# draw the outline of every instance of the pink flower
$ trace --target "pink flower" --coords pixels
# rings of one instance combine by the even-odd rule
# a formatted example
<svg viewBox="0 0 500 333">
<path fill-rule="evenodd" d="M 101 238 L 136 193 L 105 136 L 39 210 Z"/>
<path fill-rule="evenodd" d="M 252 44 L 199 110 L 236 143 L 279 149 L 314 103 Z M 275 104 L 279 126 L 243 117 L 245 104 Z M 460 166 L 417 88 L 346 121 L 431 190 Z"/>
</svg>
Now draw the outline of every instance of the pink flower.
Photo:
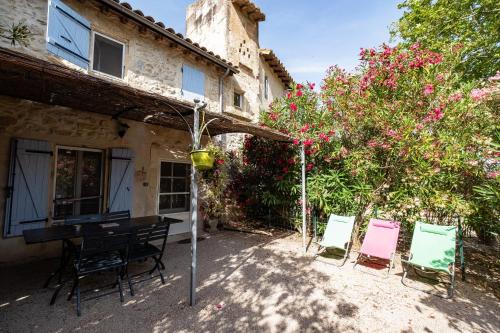
<svg viewBox="0 0 500 333">
<path fill-rule="evenodd" d="M 298 110 L 296 103 L 291 103 L 290 105 L 290 109 L 295 112 Z"/>
<path fill-rule="evenodd" d="M 376 141 L 372 140 L 371 140 L 366 144 L 371 148 L 376 148 L 378 145 Z"/>
<path fill-rule="evenodd" d="M 478 101 L 482 100 L 488 94 L 486 89 L 473 89 L 471 93 L 471 96 L 473 100 Z"/>
<path fill-rule="evenodd" d="M 500 171 L 495 171 L 487 173 L 487 177 L 491 179 L 492 179 L 496 178 L 500 176 Z"/>
<path fill-rule="evenodd" d="M 319 136 L 320 139 L 326 142 L 329 142 L 330 140 L 329 136 L 323 133 L 320 133 Z"/>
<path fill-rule="evenodd" d="M 433 93 L 434 91 L 434 86 L 431 84 L 427 84 L 424 88 L 424 95 L 429 95 Z"/>
<path fill-rule="evenodd" d="M 463 97 L 462 93 L 459 92 L 451 95 L 450 94 L 449 100 L 452 101 L 456 102 L 461 100 Z"/>
<path fill-rule="evenodd" d="M 297 84 L 296 89 L 299 90 L 303 89 L 303 85 L 301 84 Z"/>
<path fill-rule="evenodd" d="M 308 139 L 303 142 L 303 143 L 305 147 L 310 146 L 313 144 L 313 140 L 312 139 Z"/>
<path fill-rule="evenodd" d="M 306 171 L 310 171 L 313 170 L 314 166 L 314 163 L 309 163 L 308 165 L 307 163 L 306 170 Z"/>
<path fill-rule="evenodd" d="M 290 99 L 292 98 L 292 93 L 290 92 L 287 93 L 287 98 Z"/>
<path fill-rule="evenodd" d="M 217 160 L 217 162 L 218 165 L 222 165 L 226 162 L 225 161 L 224 159 L 221 159 Z"/>
<path fill-rule="evenodd" d="M 491 82 L 496 81 L 500 81 L 500 71 L 497 71 L 495 76 L 489 78 L 490 83 Z"/>
<path fill-rule="evenodd" d="M 271 120 L 276 121 L 279 117 L 280 116 L 276 113 L 272 112 L 273 113 L 270 113 L 269 117 Z"/>
<path fill-rule="evenodd" d="M 309 83 L 309 86 L 310 90 L 314 90 L 315 86 L 315 83 Z"/>
<path fill-rule="evenodd" d="M 294 139 L 293 142 L 294 145 L 299 145 L 300 143 L 301 142 L 297 139 Z"/>
<path fill-rule="evenodd" d="M 397 134 L 397 132 L 391 129 L 389 130 L 388 130 L 386 134 L 388 135 L 386 136 L 395 137 Z"/>
<path fill-rule="evenodd" d="M 297 97 L 302 97 L 303 96 L 303 92 L 300 90 L 298 90 L 296 94 Z"/>
<path fill-rule="evenodd" d="M 416 129 L 418 130 L 422 130 L 424 127 L 424 125 L 420 123 L 416 125 Z"/>
<path fill-rule="evenodd" d="M 288 167 L 284 167 L 282 170 L 282 172 L 286 174 L 286 173 L 290 172 L 289 171 Z"/>
<path fill-rule="evenodd" d="M 300 130 L 301 133 L 304 133 L 308 131 L 309 129 L 309 124 L 307 124 L 303 126 Z"/>
</svg>

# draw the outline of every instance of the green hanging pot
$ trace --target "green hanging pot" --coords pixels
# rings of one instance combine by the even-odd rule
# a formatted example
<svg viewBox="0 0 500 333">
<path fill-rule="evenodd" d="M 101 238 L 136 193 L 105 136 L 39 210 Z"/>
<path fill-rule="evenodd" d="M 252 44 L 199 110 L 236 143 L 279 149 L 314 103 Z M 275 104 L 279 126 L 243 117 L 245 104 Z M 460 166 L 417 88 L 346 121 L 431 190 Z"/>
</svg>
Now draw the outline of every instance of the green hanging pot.
<svg viewBox="0 0 500 333">
<path fill-rule="evenodd" d="M 200 150 L 196 150 L 191 152 L 191 159 L 193 164 L 197 170 L 203 171 L 211 169 L 214 167 L 214 162 L 215 160 L 213 155 L 207 150 L 202 149 Z"/>
</svg>

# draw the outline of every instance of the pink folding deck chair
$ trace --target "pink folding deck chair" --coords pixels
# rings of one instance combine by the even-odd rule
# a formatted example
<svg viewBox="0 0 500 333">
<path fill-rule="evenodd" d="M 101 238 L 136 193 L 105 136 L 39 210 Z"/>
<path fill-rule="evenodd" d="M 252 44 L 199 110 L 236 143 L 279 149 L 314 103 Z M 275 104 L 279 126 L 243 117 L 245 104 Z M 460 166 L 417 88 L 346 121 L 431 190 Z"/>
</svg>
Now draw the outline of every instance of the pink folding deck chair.
<svg viewBox="0 0 500 333">
<path fill-rule="evenodd" d="M 391 268 L 393 268 L 395 255 L 400 229 L 400 222 L 375 219 L 371 219 L 357 259 L 356 260 L 355 267 L 360 261 L 369 260 L 373 257 L 378 259 L 389 260 L 389 269 L 387 274 L 390 274 Z"/>
</svg>

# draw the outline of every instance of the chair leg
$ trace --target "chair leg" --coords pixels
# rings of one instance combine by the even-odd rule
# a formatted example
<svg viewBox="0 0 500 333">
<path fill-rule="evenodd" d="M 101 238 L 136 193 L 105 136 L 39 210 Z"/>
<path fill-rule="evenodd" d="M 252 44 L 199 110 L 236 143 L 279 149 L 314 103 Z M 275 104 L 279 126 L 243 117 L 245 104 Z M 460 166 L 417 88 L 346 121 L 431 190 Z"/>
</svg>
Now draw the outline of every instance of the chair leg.
<svg viewBox="0 0 500 333">
<path fill-rule="evenodd" d="M 128 284 L 131 296 L 134 296 L 134 292 L 131 280 L 129 275 L 128 268 L 128 264 L 125 268 L 125 275 L 127 279 Z"/>
<path fill-rule="evenodd" d="M 353 268 L 354 268 L 358 265 L 359 261 L 359 260 L 361 257 L 361 253 L 359 253 L 358 256 L 355 261 Z"/>
<path fill-rule="evenodd" d="M 161 258 L 159 262 L 162 270 L 165 270 L 165 266 L 163 262 L 161 260 Z"/>
<path fill-rule="evenodd" d="M 77 275 L 74 279 L 73 285 L 70 293 L 67 299 L 67 301 L 70 301 L 72 298 L 75 292 L 76 287 L 78 282 L 78 279 Z"/>
<path fill-rule="evenodd" d="M 77 316 L 81 316 L 81 299 L 80 290 L 79 281 L 80 280 L 76 279 L 76 291 L 77 309 Z"/>
<path fill-rule="evenodd" d="M 161 271 L 161 262 L 159 258 L 155 257 L 152 258 L 155 260 L 156 264 L 152 271 L 157 270 L 161 279 L 162 284 L 165 284 L 165 280 L 163 275 Z M 151 271 L 150 274 L 152 273 Z"/>
<path fill-rule="evenodd" d="M 120 298 L 120 302 L 124 303 L 124 299 L 122 285 L 121 273 L 120 269 L 117 269 L 116 273 L 117 277 L 117 282 L 119 290 Z"/>
</svg>

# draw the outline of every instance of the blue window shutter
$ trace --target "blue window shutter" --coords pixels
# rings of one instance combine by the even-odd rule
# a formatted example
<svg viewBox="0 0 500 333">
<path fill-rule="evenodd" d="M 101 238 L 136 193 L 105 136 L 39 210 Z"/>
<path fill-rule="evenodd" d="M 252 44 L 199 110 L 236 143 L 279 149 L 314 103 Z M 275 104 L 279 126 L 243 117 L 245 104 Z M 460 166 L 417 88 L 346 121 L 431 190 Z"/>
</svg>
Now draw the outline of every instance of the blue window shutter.
<svg viewBox="0 0 500 333">
<path fill-rule="evenodd" d="M 189 66 L 183 64 L 182 73 L 183 80 L 182 85 L 182 93 L 185 99 L 192 101 L 196 99 L 204 100 L 205 92 L 205 76 L 204 72 Z"/>
<path fill-rule="evenodd" d="M 90 28 L 90 22 L 59 0 L 51 0 L 49 8 L 48 33 L 48 42 L 47 47 L 48 51 L 73 63 L 83 68 L 88 68 L 89 62 Z"/>
<path fill-rule="evenodd" d="M 108 207 L 108 212 L 128 211 L 132 212 L 133 204 L 133 190 L 134 174 L 135 170 L 134 165 L 134 154 L 132 150 L 128 149 L 121 149 L 117 148 L 115 149 L 111 149 L 111 158 L 109 192 Z"/>
<path fill-rule="evenodd" d="M 22 139 L 13 139 L 11 147 L 11 158 L 8 182 L 8 197 L 6 203 L 4 230 L 4 236 L 7 237 L 21 235 L 23 230 L 44 227 L 48 219 L 48 207 L 49 201 L 48 196 L 50 171 L 52 159 L 51 145 L 47 141 L 42 141 Z"/>
</svg>

